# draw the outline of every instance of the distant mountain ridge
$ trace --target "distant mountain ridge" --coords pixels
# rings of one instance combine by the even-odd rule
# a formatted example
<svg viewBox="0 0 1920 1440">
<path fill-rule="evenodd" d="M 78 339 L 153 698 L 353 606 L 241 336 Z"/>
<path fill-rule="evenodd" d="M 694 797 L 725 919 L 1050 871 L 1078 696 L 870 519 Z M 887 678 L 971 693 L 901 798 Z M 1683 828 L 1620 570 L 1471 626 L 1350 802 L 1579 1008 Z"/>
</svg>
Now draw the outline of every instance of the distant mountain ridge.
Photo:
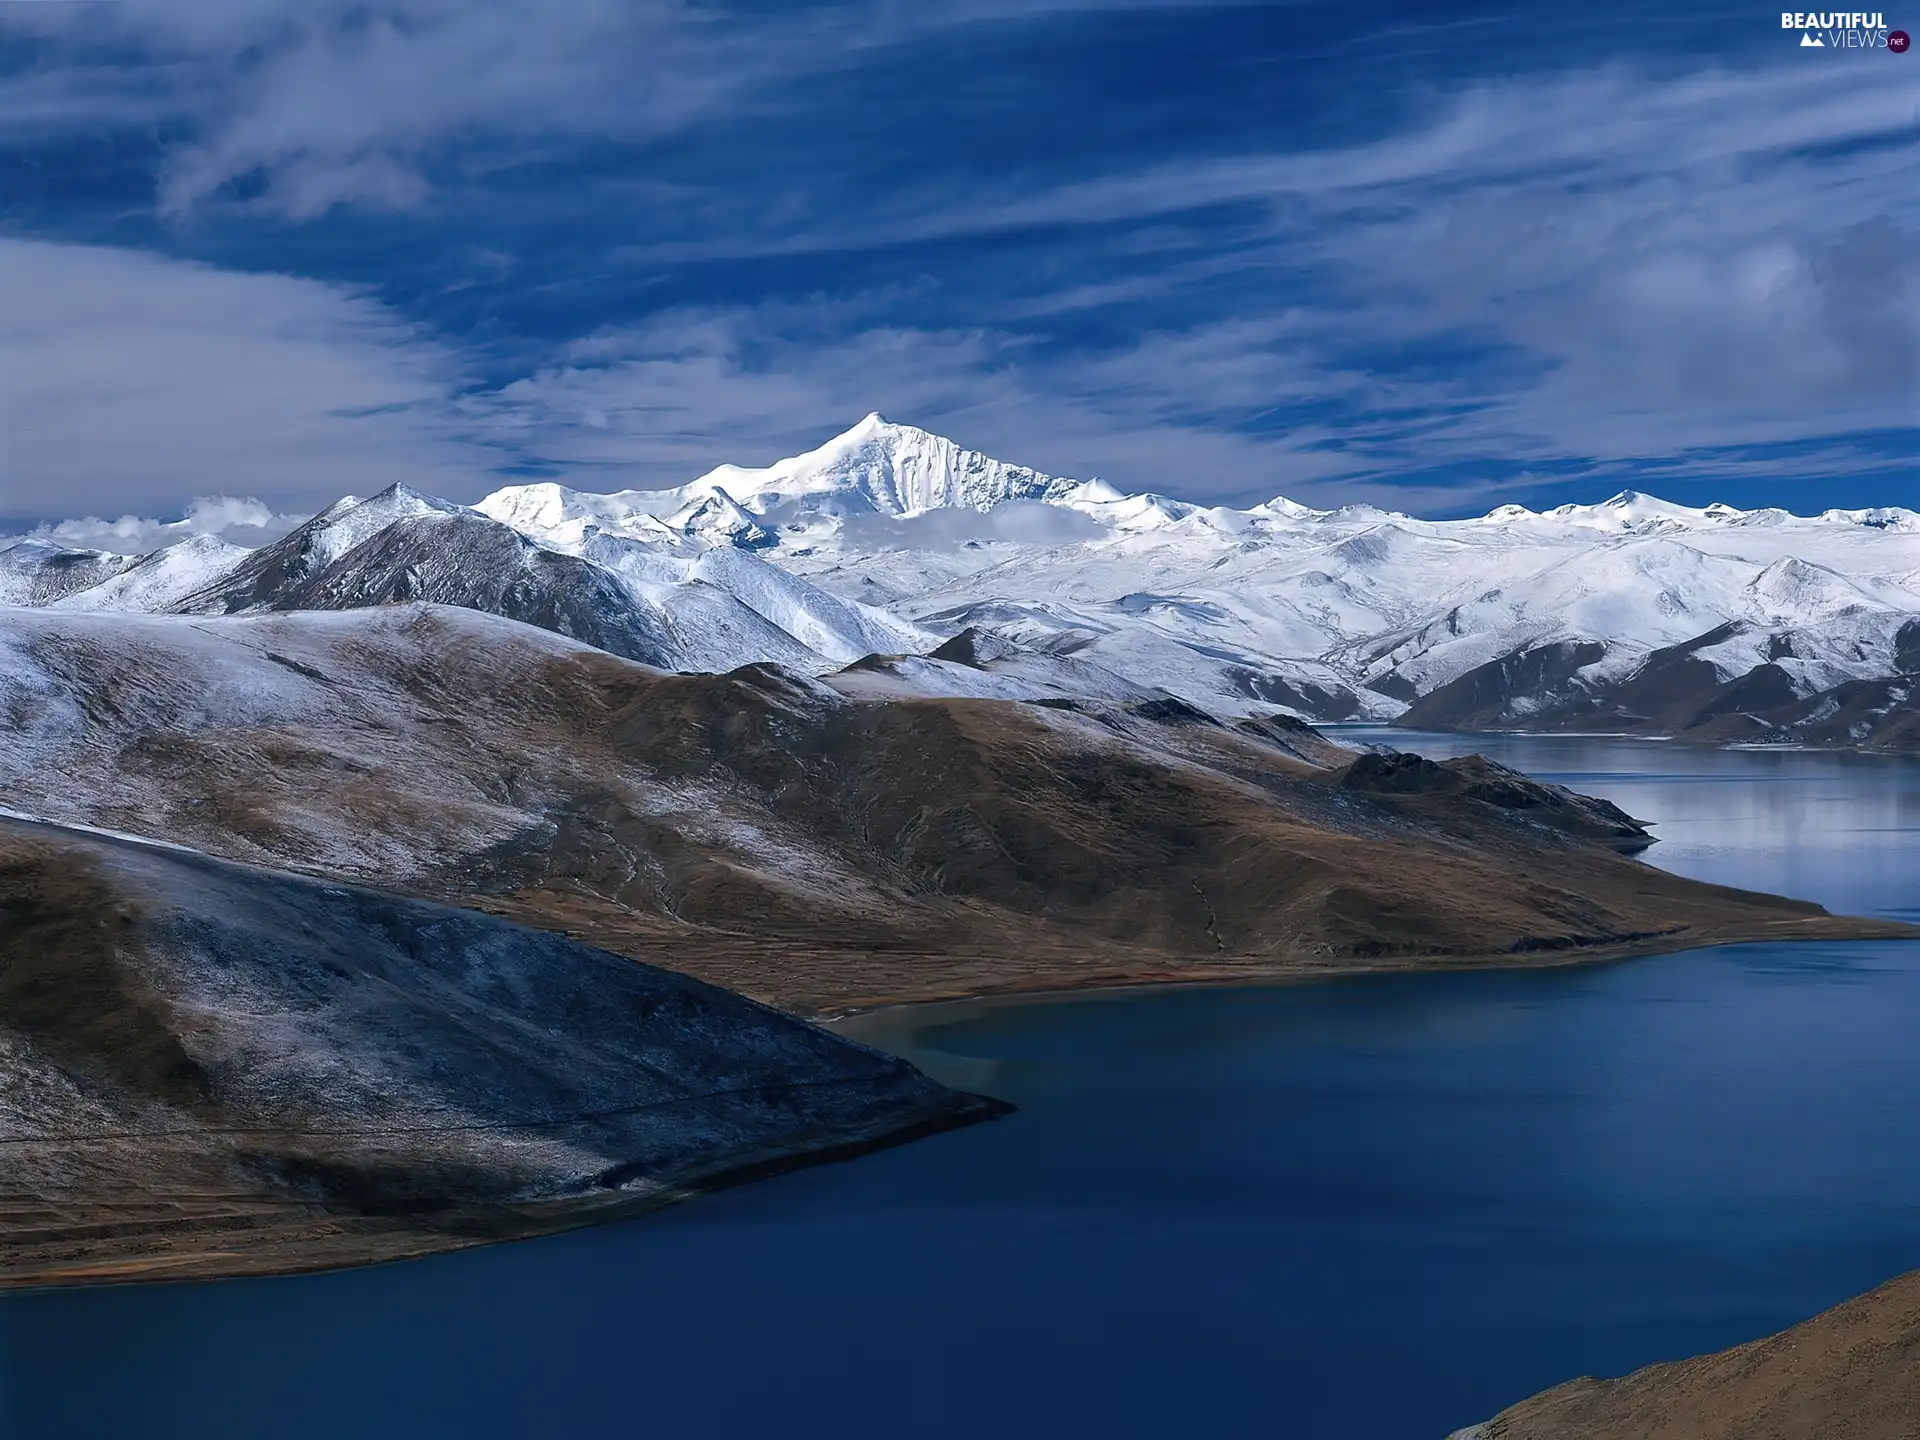
<svg viewBox="0 0 1920 1440">
<path fill-rule="evenodd" d="M 138 558 L 22 540 L 0 551 L 0 604 L 218 614 L 431 600 L 508 615 L 665 669 L 714 671 L 765 660 L 823 675 L 869 655 L 925 657 L 966 629 L 989 631 L 1019 652 L 973 668 L 934 658 L 868 672 L 866 684 L 943 694 L 1022 686 L 1050 694 L 1166 691 L 1213 711 L 1499 729 L 1606 729 L 1717 740 L 1908 747 L 1920 607 L 1920 514 L 1892 506 L 1795 516 L 1781 509 L 1689 508 L 1636 492 L 1540 512 L 1509 504 L 1472 519 L 1432 522 L 1364 505 L 1322 511 L 1280 497 L 1246 509 L 1207 506 L 1044 474 L 874 414 L 815 450 L 757 469 L 724 464 L 680 488 L 595 494 L 548 482 L 504 487 L 469 508 L 397 487 L 369 500 L 342 499 L 277 543 L 249 552 L 204 539 Z"/>
</svg>

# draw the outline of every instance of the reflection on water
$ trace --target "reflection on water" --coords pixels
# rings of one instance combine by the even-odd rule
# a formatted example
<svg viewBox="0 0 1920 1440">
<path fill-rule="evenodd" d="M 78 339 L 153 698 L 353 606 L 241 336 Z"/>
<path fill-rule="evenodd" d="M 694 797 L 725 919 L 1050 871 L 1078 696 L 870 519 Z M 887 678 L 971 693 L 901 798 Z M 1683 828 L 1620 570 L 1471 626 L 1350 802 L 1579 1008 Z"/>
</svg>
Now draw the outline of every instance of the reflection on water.
<svg viewBox="0 0 1920 1440">
<path fill-rule="evenodd" d="M 1920 1261 L 1920 944 L 1734 947 L 1574 970 L 1384 977 L 1306 986 L 964 1006 L 865 1018 L 865 1033 L 1024 1106 L 1004 1121 L 715 1196 L 634 1223 L 385 1269 L 297 1279 L 12 1298 L 0 1303 L 0 1433 L 7 1437 L 632 1436 L 1260 1436 L 1432 1440 L 1550 1382 L 1718 1347 L 1777 1328 Z M 1608 795 L 1669 837 L 1649 855 L 1703 878 L 1783 888 L 1843 909 L 1907 913 L 1917 766 L 1825 756 L 1725 754 L 1614 741 L 1443 741 Z"/>
</svg>

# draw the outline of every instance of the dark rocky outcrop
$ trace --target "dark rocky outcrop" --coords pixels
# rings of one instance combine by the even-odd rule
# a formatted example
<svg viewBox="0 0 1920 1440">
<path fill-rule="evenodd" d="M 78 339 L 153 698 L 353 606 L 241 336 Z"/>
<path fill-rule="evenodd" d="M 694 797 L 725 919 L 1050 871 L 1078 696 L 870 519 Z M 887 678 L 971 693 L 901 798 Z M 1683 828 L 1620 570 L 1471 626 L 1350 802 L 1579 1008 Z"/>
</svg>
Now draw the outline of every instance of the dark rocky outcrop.
<svg viewBox="0 0 1920 1440">
<path fill-rule="evenodd" d="M 1184 726 L 1197 725 L 1220 727 L 1222 722 L 1205 711 L 1171 694 L 1160 697 L 1127 703 L 1123 708 L 1128 713 L 1159 724 Z"/>
<path fill-rule="evenodd" d="M 1222 668 L 1222 676 L 1234 693 L 1270 704 L 1284 707 L 1316 721 L 1335 723 L 1353 718 L 1361 709 L 1358 698 L 1349 690 L 1318 685 L 1304 680 L 1294 681 L 1244 665 L 1230 664 Z"/>
<path fill-rule="evenodd" d="M 984 668 L 994 661 L 1006 659 L 1020 652 L 1020 647 L 994 632 L 977 626 L 969 626 L 929 653 L 931 658 L 964 665 L 974 668 Z"/>
<path fill-rule="evenodd" d="M 1912 674 L 1920 671 L 1920 619 L 1905 621 L 1895 635 L 1896 669 L 1901 674 Z"/>
<path fill-rule="evenodd" d="M 1396 672 L 1388 672 L 1367 682 L 1366 689 L 1410 705 L 1419 698 L 1419 691 L 1412 681 Z"/>
<path fill-rule="evenodd" d="M 1579 671 L 1603 659 L 1606 647 L 1595 641 L 1561 641 L 1520 650 L 1475 668 L 1415 701 L 1398 722 L 1410 728 L 1489 730 L 1513 728 L 1525 721 L 1532 728 L 1548 718 L 1571 718 L 1594 709 L 1590 694 L 1580 682 Z"/>
<path fill-rule="evenodd" d="M 1654 651 L 1606 697 L 1594 696 L 1593 709 L 1606 725 L 1670 730 L 1679 717 L 1708 707 L 1727 682 L 1717 667 L 1697 652 L 1733 639 L 1743 627 L 1731 621 L 1683 643 Z"/>
<path fill-rule="evenodd" d="M 1429 797 L 1459 804 L 1491 807 L 1560 833 L 1600 843 L 1620 851 L 1638 851 L 1654 842 L 1647 826 L 1604 799 L 1582 795 L 1565 787 L 1535 780 L 1477 754 L 1438 762 L 1404 752 L 1375 752 L 1358 757 L 1339 777 L 1342 789 L 1380 795 Z"/>
</svg>

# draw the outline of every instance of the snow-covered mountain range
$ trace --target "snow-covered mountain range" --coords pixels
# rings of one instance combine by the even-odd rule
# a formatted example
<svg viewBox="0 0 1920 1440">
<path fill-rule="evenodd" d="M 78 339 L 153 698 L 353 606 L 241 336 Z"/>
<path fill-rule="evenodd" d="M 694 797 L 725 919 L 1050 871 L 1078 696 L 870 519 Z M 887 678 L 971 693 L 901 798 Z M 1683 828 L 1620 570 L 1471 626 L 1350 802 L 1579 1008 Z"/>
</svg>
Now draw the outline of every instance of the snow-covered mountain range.
<svg viewBox="0 0 1920 1440">
<path fill-rule="evenodd" d="M 855 666 L 847 681 L 892 693 L 1125 698 L 1165 690 L 1216 712 L 1280 708 L 1317 721 L 1372 719 L 1461 728 L 1572 728 L 1827 744 L 1910 744 L 1909 674 L 1920 669 L 1920 515 L 1904 509 L 1832 510 L 1807 518 L 1780 510 L 1692 509 L 1633 493 L 1537 513 L 1509 504 L 1473 520 L 1429 521 L 1359 505 L 1323 512 L 1280 498 L 1239 511 L 1041 474 L 874 415 L 817 449 L 760 470 L 725 465 L 679 488 L 594 495 L 549 482 L 507 487 L 466 508 L 400 489 L 338 502 L 280 541 L 250 552 L 206 536 L 140 557 L 70 550 L 27 538 L 0 550 L 0 604 L 211 615 L 431 600 L 496 612 L 665 669 L 716 670 L 767 660 L 819 675 Z"/>
</svg>

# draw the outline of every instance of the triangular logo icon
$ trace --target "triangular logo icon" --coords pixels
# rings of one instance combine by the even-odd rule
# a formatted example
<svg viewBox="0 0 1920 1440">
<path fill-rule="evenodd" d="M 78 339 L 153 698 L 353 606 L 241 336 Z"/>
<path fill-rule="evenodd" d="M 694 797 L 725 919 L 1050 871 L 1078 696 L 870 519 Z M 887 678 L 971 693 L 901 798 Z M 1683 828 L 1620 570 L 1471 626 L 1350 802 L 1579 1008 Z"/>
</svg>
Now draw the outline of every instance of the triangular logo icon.
<svg viewBox="0 0 1920 1440">
<path fill-rule="evenodd" d="M 1803 33 L 1800 43 L 1801 48 L 1824 48 L 1824 41 L 1809 33 Z"/>
</svg>

